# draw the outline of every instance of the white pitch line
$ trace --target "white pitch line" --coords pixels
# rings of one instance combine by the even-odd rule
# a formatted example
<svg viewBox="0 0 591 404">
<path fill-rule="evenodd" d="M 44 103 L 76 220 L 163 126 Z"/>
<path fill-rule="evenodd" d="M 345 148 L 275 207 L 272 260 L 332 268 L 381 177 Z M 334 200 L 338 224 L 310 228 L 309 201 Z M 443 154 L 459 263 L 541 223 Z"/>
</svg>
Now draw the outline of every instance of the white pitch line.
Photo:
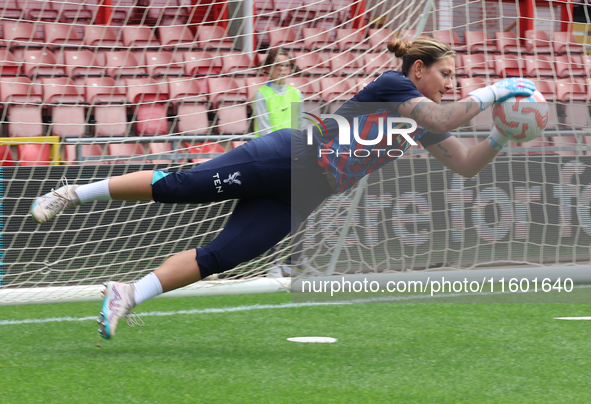
<svg viewBox="0 0 591 404">
<path fill-rule="evenodd" d="M 350 302 L 312 302 L 308 303 L 288 303 L 276 305 L 257 305 L 217 308 L 198 309 L 173 311 L 164 312 L 160 311 L 137 313 L 140 317 L 163 316 L 168 316 L 182 314 L 198 314 L 221 313 L 235 312 L 266 309 L 292 308 L 297 307 L 350 304 Z M 39 319 L 9 320 L 0 320 L 0 326 L 8 325 L 35 324 L 57 322 L 72 322 L 93 320 L 97 319 L 98 316 L 74 318 L 76 317 L 58 317 Z"/>
<path fill-rule="evenodd" d="M 381 302 L 387 302 L 431 299 L 436 298 L 443 298 L 467 296 L 478 296 L 508 294 L 506 292 L 486 292 L 482 293 L 457 293 L 429 295 L 399 296 L 392 296 L 373 298 L 358 299 L 345 301 L 325 302 L 315 302 L 287 303 L 275 305 L 262 305 L 258 304 L 254 305 L 219 308 L 213 308 L 186 310 L 172 311 L 165 312 L 159 311 L 137 313 L 140 317 L 163 316 L 169 316 L 183 314 L 200 314 L 223 313 L 268 309 L 278 309 L 317 306 L 342 305 L 349 304 Z M 0 320 L 0 326 L 8 325 L 35 324 L 57 322 L 71 322 L 96 320 L 98 316 L 90 317 L 58 317 L 39 319 L 7 320 Z M 591 320 L 591 317 L 566 317 L 557 319 L 582 320 Z M 589 288 L 591 285 L 580 285 L 573 288 Z M 516 292 L 519 293 L 535 293 L 532 291 L 528 292 Z"/>
</svg>

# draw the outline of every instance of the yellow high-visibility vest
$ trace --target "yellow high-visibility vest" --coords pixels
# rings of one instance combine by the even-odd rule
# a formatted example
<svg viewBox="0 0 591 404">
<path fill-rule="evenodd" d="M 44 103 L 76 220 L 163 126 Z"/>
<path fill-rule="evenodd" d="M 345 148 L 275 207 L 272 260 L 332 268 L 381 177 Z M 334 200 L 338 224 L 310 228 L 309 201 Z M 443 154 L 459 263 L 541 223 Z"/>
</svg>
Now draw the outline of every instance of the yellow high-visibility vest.
<svg viewBox="0 0 591 404">
<path fill-rule="evenodd" d="M 301 98 L 297 89 L 292 86 L 286 85 L 286 90 L 283 95 L 276 93 L 269 85 L 262 85 L 256 92 L 261 92 L 265 99 L 266 107 L 267 105 L 268 116 L 272 131 L 287 128 L 291 128 L 292 112 L 291 107 L 292 103 L 297 103 L 299 109 L 299 102 L 301 102 Z M 256 118 L 254 128 L 256 133 L 259 130 Z M 296 113 L 296 120 L 299 116 L 299 110 Z M 255 135 L 258 137 L 261 135 L 257 134 Z"/>
</svg>

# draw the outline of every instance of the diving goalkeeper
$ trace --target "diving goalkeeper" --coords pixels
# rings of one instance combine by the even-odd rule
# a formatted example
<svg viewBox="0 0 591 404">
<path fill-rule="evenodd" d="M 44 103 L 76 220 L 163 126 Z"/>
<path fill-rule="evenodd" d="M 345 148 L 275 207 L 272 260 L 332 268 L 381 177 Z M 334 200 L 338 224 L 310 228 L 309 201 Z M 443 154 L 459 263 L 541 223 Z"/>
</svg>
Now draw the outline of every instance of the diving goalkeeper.
<svg viewBox="0 0 591 404">
<path fill-rule="evenodd" d="M 152 200 L 163 203 L 206 203 L 230 199 L 239 200 L 225 227 L 211 243 L 205 246 L 175 254 L 167 259 L 153 272 L 131 284 L 107 282 L 99 323 L 101 335 L 108 340 L 114 335 L 119 321 L 135 306 L 162 293 L 188 285 L 215 273 L 223 272 L 262 254 L 278 243 L 330 195 L 346 191 L 364 176 L 380 168 L 398 157 L 371 153 L 372 147 L 351 138 L 351 144 L 340 144 L 337 124 L 327 119 L 327 134 L 314 131 L 312 145 L 308 141 L 306 133 L 289 129 L 282 129 L 254 140 L 210 161 L 181 172 L 155 171 L 141 171 L 85 185 L 66 185 L 36 199 L 31 208 L 32 218 L 39 223 L 44 223 L 64 210 L 83 203 L 105 200 L 143 201 Z M 531 81 L 518 78 L 506 79 L 471 92 L 469 97 L 458 102 L 441 104 L 442 96 L 454 87 L 455 53 L 447 45 L 429 38 L 420 37 L 412 42 L 395 39 L 388 44 L 388 49 L 403 61 L 401 71 L 387 71 L 378 77 L 335 112 L 351 123 L 356 116 L 362 121 L 381 116 L 401 116 L 415 120 L 419 127 L 411 136 L 442 164 L 463 176 L 472 177 L 489 164 L 509 140 L 494 129 L 487 139 L 469 149 L 448 132 L 461 126 L 494 103 L 512 96 L 533 94 L 535 87 Z M 346 151 L 368 149 L 368 157 L 361 159 L 349 156 Z M 392 146 L 405 151 L 409 146 L 408 140 L 399 136 Z M 377 109 L 373 103 L 392 106 L 392 112 Z M 370 141 L 373 131 L 363 130 L 360 136 Z"/>
</svg>

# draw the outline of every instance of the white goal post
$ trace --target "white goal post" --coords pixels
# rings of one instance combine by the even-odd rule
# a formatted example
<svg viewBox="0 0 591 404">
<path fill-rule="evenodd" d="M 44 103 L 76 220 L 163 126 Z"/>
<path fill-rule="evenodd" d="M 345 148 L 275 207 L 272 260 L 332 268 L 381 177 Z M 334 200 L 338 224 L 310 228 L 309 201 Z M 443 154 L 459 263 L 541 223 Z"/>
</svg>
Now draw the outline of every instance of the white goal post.
<svg viewBox="0 0 591 404">
<path fill-rule="evenodd" d="M 71 183 L 82 184 L 144 169 L 182 170 L 226 152 L 255 137 L 251 101 L 257 89 L 268 80 L 262 65 L 270 49 L 286 49 L 296 67 L 286 82 L 302 91 L 304 110 L 313 113 L 333 111 L 383 71 L 400 67 L 385 45 L 394 36 L 412 38 L 423 34 L 451 43 L 456 52 L 456 88 L 442 102 L 462 99 L 472 89 L 515 74 L 534 80 L 551 105 L 550 123 L 544 138 L 521 146 L 511 145 L 475 178 L 464 178 L 447 170 L 420 147 L 368 177 L 348 192 L 331 197 L 312 214 L 295 237 L 308 263 L 325 276 L 442 270 L 453 271 L 510 266 L 573 268 L 574 273 L 591 263 L 591 140 L 588 87 L 591 61 L 586 52 L 587 30 L 573 31 L 573 19 L 589 19 L 587 10 L 557 1 L 523 7 L 525 2 L 446 0 L 258 0 L 204 3 L 186 0 L 112 1 L 112 6 L 96 1 L 26 0 L 19 9 L 9 0 L 0 1 L 0 102 L 2 117 L 0 128 L 0 210 L 0 304 L 12 304 L 96 299 L 101 283 L 110 280 L 133 281 L 150 272 L 171 254 L 208 244 L 224 226 L 236 201 L 197 205 L 116 202 L 95 202 L 66 211 L 48 224 L 36 225 L 28 215 L 32 199 L 58 186 L 63 176 Z M 289 291 L 292 279 L 266 278 L 269 268 L 291 256 L 289 237 L 274 251 L 221 275 L 217 280 L 180 290 L 176 295 Z M 488 110 L 453 133 L 469 146 L 487 137 L 493 121 Z"/>
</svg>

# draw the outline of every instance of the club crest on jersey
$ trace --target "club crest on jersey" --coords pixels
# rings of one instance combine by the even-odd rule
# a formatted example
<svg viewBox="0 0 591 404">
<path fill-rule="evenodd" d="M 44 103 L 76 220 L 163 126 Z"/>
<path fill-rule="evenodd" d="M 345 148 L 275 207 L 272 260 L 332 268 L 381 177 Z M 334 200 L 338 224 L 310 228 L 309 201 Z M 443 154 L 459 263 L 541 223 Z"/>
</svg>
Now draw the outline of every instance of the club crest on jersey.
<svg viewBox="0 0 591 404">
<path fill-rule="evenodd" d="M 236 173 L 230 174 L 228 178 L 223 180 L 223 182 L 229 184 L 229 185 L 234 184 L 240 185 L 242 184 L 240 180 L 239 180 L 236 178 L 242 174 L 238 171 Z"/>
</svg>

